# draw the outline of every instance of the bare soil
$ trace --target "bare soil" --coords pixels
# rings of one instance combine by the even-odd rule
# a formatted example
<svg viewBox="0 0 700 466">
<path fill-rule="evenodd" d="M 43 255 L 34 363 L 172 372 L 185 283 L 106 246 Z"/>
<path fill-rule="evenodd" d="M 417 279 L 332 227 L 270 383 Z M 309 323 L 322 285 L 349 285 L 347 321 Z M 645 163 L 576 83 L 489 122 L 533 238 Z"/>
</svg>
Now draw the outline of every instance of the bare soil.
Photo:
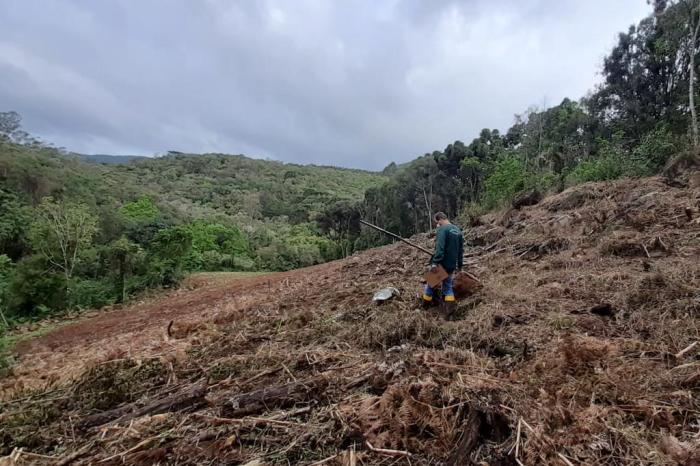
<svg viewBox="0 0 700 466">
<path fill-rule="evenodd" d="M 12 376 L 0 381 L 0 388 L 5 392 L 11 392 L 21 388 L 33 388 L 67 380 L 81 373 L 88 367 L 124 358 L 141 358 L 158 357 L 187 349 L 191 342 L 177 337 L 196 330 L 200 332 L 222 315 L 237 309 L 242 309 L 252 304 L 263 304 L 278 299 L 270 290 L 281 282 L 288 283 L 315 273 L 321 273 L 340 267 L 339 263 L 329 263 L 290 272 L 245 276 L 223 273 L 219 274 L 209 273 L 196 274 L 188 278 L 180 288 L 135 304 L 112 310 L 102 310 L 98 314 L 75 323 L 64 326 L 36 338 L 20 342 L 14 350 L 21 362 L 12 370 Z M 168 338 L 168 325 L 175 338 Z"/>
</svg>

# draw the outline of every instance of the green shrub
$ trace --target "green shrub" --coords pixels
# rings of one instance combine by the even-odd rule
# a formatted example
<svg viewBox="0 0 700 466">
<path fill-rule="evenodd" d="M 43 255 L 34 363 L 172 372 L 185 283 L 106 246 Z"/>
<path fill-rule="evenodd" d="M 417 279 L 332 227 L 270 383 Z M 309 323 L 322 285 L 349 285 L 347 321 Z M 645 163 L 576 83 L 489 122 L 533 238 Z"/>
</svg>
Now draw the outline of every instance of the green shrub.
<svg viewBox="0 0 700 466">
<path fill-rule="evenodd" d="M 297 267 L 305 267 L 321 263 L 323 260 L 318 245 L 311 243 L 302 243 L 294 246 L 294 251 L 297 258 Z"/>
<path fill-rule="evenodd" d="M 567 184 L 577 184 L 590 181 L 600 181 L 611 180 L 626 177 L 641 177 L 649 174 L 650 170 L 646 160 L 641 159 L 634 159 L 615 154 L 606 154 L 601 157 L 580 162 L 567 177 Z"/>
<path fill-rule="evenodd" d="M 27 252 L 28 246 L 26 243 L 26 227 L 31 221 L 31 210 L 21 202 L 15 194 L 4 190 L 0 188 L 0 254 L 6 254 L 13 259 L 17 259 Z"/>
<path fill-rule="evenodd" d="M 457 219 L 457 223 L 464 226 L 471 225 L 481 216 L 487 213 L 489 209 L 482 203 L 474 202 L 470 202 L 463 207 Z"/>
<path fill-rule="evenodd" d="M 143 196 L 137 200 L 126 204 L 120 209 L 122 215 L 129 220 L 141 223 L 144 222 L 149 222 L 155 220 L 160 214 L 159 210 L 155 204 L 150 198 Z"/>
<path fill-rule="evenodd" d="M 4 376 L 12 364 L 12 358 L 9 352 L 9 341 L 5 335 L 3 330 L 0 330 L 0 376 Z"/>
<path fill-rule="evenodd" d="M 605 167 L 605 163 L 601 163 L 601 159 L 592 159 L 579 162 L 571 172 L 566 176 L 567 184 L 571 185 L 583 183 L 589 181 L 599 181 L 607 178 L 611 172 Z"/>
<path fill-rule="evenodd" d="M 7 325 L 9 287 L 14 271 L 14 265 L 8 256 L 4 255 L 0 255 L 0 328 L 1 328 Z"/>
<path fill-rule="evenodd" d="M 54 311 L 65 309 L 67 305 L 65 279 L 63 275 L 51 272 L 45 260 L 42 256 L 35 255 L 26 257 L 16 264 L 14 273 L 8 287 L 8 306 L 10 314 L 22 317 L 37 316 L 42 308 Z"/>
<path fill-rule="evenodd" d="M 599 141 L 600 147 L 597 156 L 580 162 L 567 176 L 567 184 L 577 184 L 590 181 L 600 181 L 611 180 L 625 177 L 636 178 L 650 175 L 653 171 L 649 160 L 638 153 L 629 153 L 624 150 L 619 142 L 620 136 L 615 136 L 612 141 L 604 140 Z"/>
<path fill-rule="evenodd" d="M 526 189 L 536 189 L 541 192 L 544 193 L 557 189 L 561 179 L 559 175 L 550 171 L 544 171 L 537 173 L 529 173 L 526 179 Z"/>
<path fill-rule="evenodd" d="M 227 268 L 226 263 L 227 259 L 231 257 L 230 255 L 221 254 L 218 250 L 207 250 L 200 253 L 201 258 L 201 270 L 213 271 L 225 269 Z"/>
<path fill-rule="evenodd" d="M 134 291 L 130 280 L 135 275 L 142 275 L 147 268 L 146 258 L 146 254 L 139 244 L 133 242 L 123 236 L 102 249 L 102 260 L 107 266 L 109 271 L 107 276 L 113 284 L 115 295 L 118 301 L 122 302 L 126 301 L 129 295 Z"/>
<path fill-rule="evenodd" d="M 633 154 L 634 158 L 647 161 L 650 170 L 657 171 L 661 169 L 672 156 L 684 150 L 685 144 L 671 133 L 665 126 L 661 126 L 643 136 L 638 146 L 634 149 Z"/>
<path fill-rule="evenodd" d="M 180 226 L 166 228 L 159 231 L 155 236 L 151 244 L 151 248 L 148 263 L 147 282 L 152 286 L 171 286 L 177 284 L 183 277 L 183 269 L 186 259 L 192 248 L 192 234 L 188 228 Z"/>
<path fill-rule="evenodd" d="M 361 232 L 354 242 L 352 247 L 352 251 L 360 251 L 386 244 L 389 239 L 386 235 L 382 236 L 373 230 L 367 229 Z M 338 246 L 332 242 L 328 242 L 328 244 L 320 245 L 319 249 L 322 256 L 326 261 L 340 258 L 342 252 Z"/>
<path fill-rule="evenodd" d="M 128 239 L 146 248 L 153 240 L 160 231 L 173 226 L 159 219 L 148 222 L 128 222 L 125 229 L 125 234 Z"/>
<path fill-rule="evenodd" d="M 509 201 L 519 192 L 526 188 L 526 184 L 525 167 L 521 160 L 512 154 L 504 157 L 497 162 L 491 175 L 487 177 L 484 183 L 485 189 L 484 201 L 486 206 L 490 208 L 496 207 Z"/>
<path fill-rule="evenodd" d="M 114 285 L 111 281 L 106 279 L 98 280 L 90 280 L 75 278 L 70 281 L 69 294 L 70 307 L 81 308 L 79 309 L 97 308 L 114 303 L 117 295 Z"/>
<path fill-rule="evenodd" d="M 508 155 L 497 161 L 492 173 L 484 181 L 485 191 L 481 209 L 487 210 L 508 204 L 517 194 L 525 190 L 536 189 L 542 192 L 546 192 L 556 185 L 558 175 L 546 170 L 537 171 L 526 167 L 522 160 L 517 155 Z M 472 203 L 470 209 L 476 205 Z"/>
<path fill-rule="evenodd" d="M 138 274 L 132 275 L 125 278 L 125 287 L 127 296 L 131 296 L 148 288 L 150 285 L 148 281 L 147 271 L 145 270 Z"/>
<path fill-rule="evenodd" d="M 185 256 L 189 253 L 192 248 L 193 240 L 192 234 L 188 228 L 180 226 L 173 226 L 158 231 L 151 243 L 151 252 L 162 259 L 179 260 L 183 260 Z"/>
<path fill-rule="evenodd" d="M 184 277 L 184 273 L 182 267 L 178 265 L 176 261 L 162 258 L 152 257 L 149 261 L 148 268 L 141 281 L 145 287 L 162 287 L 160 286 L 170 287 L 178 284 Z"/>
<path fill-rule="evenodd" d="M 217 223 L 209 223 L 205 221 L 196 221 L 186 227 L 192 237 L 192 247 L 185 260 L 184 266 L 188 270 L 204 270 L 208 271 L 229 270 L 233 268 L 234 264 L 233 258 L 240 255 L 247 255 L 249 248 L 248 240 L 239 229 Z"/>
<path fill-rule="evenodd" d="M 234 256 L 233 259 L 233 270 L 242 271 L 256 271 L 256 265 L 254 259 L 248 256 Z"/>
</svg>

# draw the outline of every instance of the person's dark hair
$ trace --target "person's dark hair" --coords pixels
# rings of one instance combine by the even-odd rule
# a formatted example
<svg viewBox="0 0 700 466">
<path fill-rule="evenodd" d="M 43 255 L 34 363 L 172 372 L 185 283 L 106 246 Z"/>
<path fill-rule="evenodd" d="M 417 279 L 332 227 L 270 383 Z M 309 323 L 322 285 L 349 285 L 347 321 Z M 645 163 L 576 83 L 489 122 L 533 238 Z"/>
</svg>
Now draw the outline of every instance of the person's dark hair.
<svg viewBox="0 0 700 466">
<path fill-rule="evenodd" d="M 444 212 L 437 212 L 434 216 L 435 221 L 446 220 L 447 220 L 448 217 L 447 216 Z"/>
</svg>

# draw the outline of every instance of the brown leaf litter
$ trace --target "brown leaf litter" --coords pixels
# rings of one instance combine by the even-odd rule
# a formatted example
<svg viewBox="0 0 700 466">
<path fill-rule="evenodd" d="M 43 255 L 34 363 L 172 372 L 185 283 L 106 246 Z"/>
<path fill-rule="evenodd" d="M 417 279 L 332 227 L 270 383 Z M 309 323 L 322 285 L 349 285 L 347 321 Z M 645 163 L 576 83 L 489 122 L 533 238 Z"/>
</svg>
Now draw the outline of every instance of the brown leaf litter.
<svg viewBox="0 0 700 466">
<path fill-rule="evenodd" d="M 23 344 L 15 372 L 2 382 L 4 400 L 0 412 L 0 450 L 8 464 L 273 464 L 334 465 L 699 464 L 700 312 L 700 193 L 696 188 L 670 187 L 659 178 L 585 184 L 503 215 L 485 215 L 468 232 L 467 268 L 484 284 L 480 291 L 459 301 L 454 322 L 419 309 L 417 295 L 426 257 L 402 244 L 373 249 L 336 262 L 292 272 L 234 280 L 195 281 L 194 287 L 123 309 L 104 313 Z M 370 301 L 375 290 L 390 286 L 397 288 L 400 295 L 379 306 Z M 413 240 L 431 248 L 430 239 L 420 235 Z"/>
</svg>

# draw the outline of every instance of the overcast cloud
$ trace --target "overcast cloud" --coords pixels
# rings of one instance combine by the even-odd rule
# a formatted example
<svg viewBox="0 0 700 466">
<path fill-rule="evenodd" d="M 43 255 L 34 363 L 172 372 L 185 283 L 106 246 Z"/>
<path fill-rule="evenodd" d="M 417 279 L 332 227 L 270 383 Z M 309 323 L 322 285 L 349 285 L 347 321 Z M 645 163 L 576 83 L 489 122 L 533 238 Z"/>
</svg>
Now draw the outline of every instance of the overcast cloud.
<svg viewBox="0 0 700 466">
<path fill-rule="evenodd" d="M 557 104 L 565 97 L 580 98 L 598 82 L 602 59 L 615 42 L 617 35 L 651 11 L 645 0 L 479 0 L 461 1 L 435 0 L 249 0 L 113 0 L 3 0 L 0 18 L 0 111 L 15 110 L 23 115 L 25 129 L 49 142 L 76 152 L 150 155 L 167 151 L 241 153 L 286 161 L 380 169 L 392 161 L 403 162 L 459 139 L 469 143 L 483 127 L 508 129 L 515 115 L 532 105 Z"/>
</svg>

